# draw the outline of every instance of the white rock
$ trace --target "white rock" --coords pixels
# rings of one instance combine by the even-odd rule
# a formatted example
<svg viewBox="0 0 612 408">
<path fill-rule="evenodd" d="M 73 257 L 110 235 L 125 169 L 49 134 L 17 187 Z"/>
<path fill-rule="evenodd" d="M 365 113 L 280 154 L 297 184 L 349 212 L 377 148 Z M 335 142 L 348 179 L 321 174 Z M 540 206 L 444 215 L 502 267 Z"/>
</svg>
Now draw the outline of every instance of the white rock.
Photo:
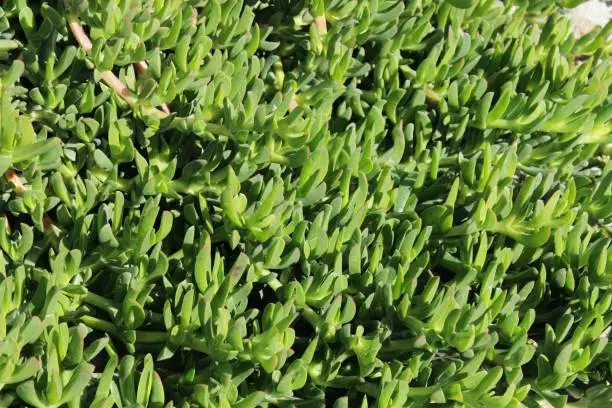
<svg viewBox="0 0 612 408">
<path fill-rule="evenodd" d="M 572 24 L 574 36 L 576 37 L 580 37 L 587 33 L 597 26 L 605 26 L 612 16 L 612 8 L 602 1 L 596 0 L 589 0 L 570 10 L 568 10 L 567 15 Z"/>
</svg>

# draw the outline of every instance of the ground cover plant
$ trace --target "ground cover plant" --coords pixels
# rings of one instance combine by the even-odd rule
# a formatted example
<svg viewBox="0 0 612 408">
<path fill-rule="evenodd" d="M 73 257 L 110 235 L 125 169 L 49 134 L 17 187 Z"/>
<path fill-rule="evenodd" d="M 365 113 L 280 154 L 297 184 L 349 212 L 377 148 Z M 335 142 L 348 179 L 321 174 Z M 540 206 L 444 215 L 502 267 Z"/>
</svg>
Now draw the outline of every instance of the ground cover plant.
<svg viewBox="0 0 612 408">
<path fill-rule="evenodd" d="M 608 342 L 612 315 L 612 190 L 611 23 L 576 39 L 564 12 L 582 1 L 416 0 L 65 0 L 51 1 L 3 0 L 0 9 L 0 407 L 382 407 L 612 407 L 612 347 Z"/>
</svg>

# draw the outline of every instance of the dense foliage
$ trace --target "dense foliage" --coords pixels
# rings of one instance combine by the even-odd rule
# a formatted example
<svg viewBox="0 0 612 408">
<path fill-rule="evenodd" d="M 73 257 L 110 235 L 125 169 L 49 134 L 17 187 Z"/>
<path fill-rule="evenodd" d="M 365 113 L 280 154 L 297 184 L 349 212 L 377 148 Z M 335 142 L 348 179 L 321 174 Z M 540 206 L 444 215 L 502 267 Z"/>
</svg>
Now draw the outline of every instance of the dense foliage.
<svg viewBox="0 0 612 408">
<path fill-rule="evenodd" d="M 0 9 L 0 196 L 0 406 L 68 407 L 427 407 L 612 407 L 612 347 L 608 342 L 612 313 L 612 184 L 611 23 L 576 40 L 563 10 L 581 1 L 409 0 L 4 0 Z"/>
</svg>

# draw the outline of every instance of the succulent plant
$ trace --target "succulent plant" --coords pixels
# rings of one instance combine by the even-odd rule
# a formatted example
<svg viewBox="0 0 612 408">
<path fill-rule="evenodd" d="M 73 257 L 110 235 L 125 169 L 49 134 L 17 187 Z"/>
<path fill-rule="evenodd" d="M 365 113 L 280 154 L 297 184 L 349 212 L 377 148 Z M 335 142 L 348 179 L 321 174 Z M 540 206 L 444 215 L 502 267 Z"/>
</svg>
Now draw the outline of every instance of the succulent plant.
<svg viewBox="0 0 612 408">
<path fill-rule="evenodd" d="M 0 7 L 0 227 L 0 406 L 5 407 L 324 407 L 612 407 L 612 347 L 607 343 L 612 321 L 612 96 L 611 23 L 576 38 L 564 11 L 583 2 L 563 0 L 300 0 L 266 1 L 220 0 L 5 0 Z"/>
</svg>

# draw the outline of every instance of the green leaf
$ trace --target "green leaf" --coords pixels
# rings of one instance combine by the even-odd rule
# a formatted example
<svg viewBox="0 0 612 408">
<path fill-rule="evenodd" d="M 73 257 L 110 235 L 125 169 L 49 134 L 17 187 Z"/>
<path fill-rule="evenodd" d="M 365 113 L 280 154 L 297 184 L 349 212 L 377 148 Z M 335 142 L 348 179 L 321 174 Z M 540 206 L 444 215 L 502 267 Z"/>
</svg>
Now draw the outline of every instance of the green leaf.
<svg viewBox="0 0 612 408">
<path fill-rule="evenodd" d="M 572 343 L 568 343 L 563 347 L 562 347 L 557 356 L 554 363 L 553 367 L 553 371 L 556 373 L 563 374 L 567 373 L 569 365 L 573 350 L 573 346 Z"/>
<path fill-rule="evenodd" d="M 457 8 L 463 9 L 467 9 L 473 7 L 476 3 L 477 5 L 477 0 L 444 0 L 453 6 Z"/>
<path fill-rule="evenodd" d="M 75 370 L 70 379 L 63 389 L 62 392 L 62 397 L 60 405 L 77 399 L 91 380 L 95 368 L 92 364 L 81 363 Z"/>
<path fill-rule="evenodd" d="M 36 408 L 47 408 L 50 406 L 43 402 L 39 397 L 36 391 L 36 388 L 33 381 L 31 380 L 19 385 L 16 390 L 17 394 L 23 401 L 32 406 Z"/>
</svg>

